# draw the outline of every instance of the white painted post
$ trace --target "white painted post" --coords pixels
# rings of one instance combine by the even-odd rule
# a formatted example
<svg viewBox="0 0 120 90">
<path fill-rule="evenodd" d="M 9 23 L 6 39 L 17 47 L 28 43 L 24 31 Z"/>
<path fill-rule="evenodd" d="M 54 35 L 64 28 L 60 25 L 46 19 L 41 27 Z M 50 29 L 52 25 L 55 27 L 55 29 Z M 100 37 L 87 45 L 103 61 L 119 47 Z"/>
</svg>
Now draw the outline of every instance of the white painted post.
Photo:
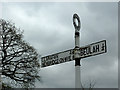
<svg viewBox="0 0 120 90">
<path fill-rule="evenodd" d="M 81 81 L 80 83 L 81 79 L 80 76 L 81 78 L 80 73 L 81 73 L 80 70 L 80 66 L 75 66 L 75 88 L 81 88 Z"/>
<path fill-rule="evenodd" d="M 79 46 L 78 48 L 79 44 L 79 38 L 78 40 L 79 36 L 78 35 L 75 39 L 75 43 L 76 41 L 75 46 L 75 50 L 74 54 L 75 62 L 75 88 L 81 88 L 81 78 L 80 65 L 80 61 L 79 50 Z M 77 38 L 77 39 L 76 40 L 76 38 Z"/>
<path fill-rule="evenodd" d="M 73 17 L 73 24 L 75 28 L 75 47 L 74 52 L 75 66 L 75 88 L 81 88 L 82 87 L 81 83 L 81 79 L 80 76 L 81 78 L 80 65 L 80 49 L 79 51 L 80 45 L 79 46 L 80 42 L 79 40 L 80 36 L 79 34 L 80 26 L 80 20 L 78 15 L 76 14 L 74 14 Z M 75 19 L 77 19 L 78 23 L 78 25 L 76 24 Z"/>
</svg>

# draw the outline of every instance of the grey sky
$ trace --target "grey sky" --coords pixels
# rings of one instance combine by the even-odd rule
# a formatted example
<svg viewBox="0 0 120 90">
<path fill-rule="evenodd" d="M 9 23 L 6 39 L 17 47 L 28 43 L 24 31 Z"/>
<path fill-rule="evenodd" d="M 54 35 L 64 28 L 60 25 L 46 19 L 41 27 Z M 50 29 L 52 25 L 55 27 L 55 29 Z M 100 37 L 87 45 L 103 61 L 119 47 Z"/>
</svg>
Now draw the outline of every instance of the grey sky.
<svg viewBox="0 0 120 90">
<path fill-rule="evenodd" d="M 86 2 L 85 3 L 81 2 L 77 2 L 73 3 L 73 2 L 62 3 L 58 2 L 54 3 L 53 2 L 49 3 L 45 3 L 41 2 L 37 3 L 29 2 L 23 3 L 3 3 L 2 6 L 2 16 L 5 20 L 9 20 L 15 23 L 17 27 L 22 29 L 23 31 L 24 29 L 24 39 L 36 48 L 40 55 L 42 55 L 42 56 L 51 54 L 55 53 L 69 49 L 74 48 L 74 29 L 72 19 L 74 13 L 77 13 L 80 17 L 81 22 L 80 41 L 80 45 L 82 46 L 90 44 L 94 42 L 100 41 L 105 39 L 107 42 L 107 53 L 100 55 L 95 56 L 86 58 L 81 60 L 82 83 L 86 85 L 87 86 L 88 85 L 90 80 L 92 80 L 96 82 L 95 88 L 117 88 L 118 86 L 118 32 L 118 8 L 117 3 L 113 2 L 109 3 L 101 2 L 97 3 L 93 2 L 90 3 Z M 56 65 L 40 69 L 40 75 L 43 82 L 36 82 L 36 87 L 45 88 L 74 88 L 75 78 L 75 72 L 74 61 L 69 62 L 58 65 Z"/>
</svg>

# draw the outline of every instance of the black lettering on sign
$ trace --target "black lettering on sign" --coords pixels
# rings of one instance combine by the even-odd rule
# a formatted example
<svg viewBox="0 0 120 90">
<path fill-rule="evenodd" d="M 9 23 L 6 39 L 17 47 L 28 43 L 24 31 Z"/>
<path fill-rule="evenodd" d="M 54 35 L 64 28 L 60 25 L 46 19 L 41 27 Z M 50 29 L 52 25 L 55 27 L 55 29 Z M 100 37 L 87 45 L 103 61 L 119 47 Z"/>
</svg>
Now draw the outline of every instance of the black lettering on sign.
<svg viewBox="0 0 120 90">
<path fill-rule="evenodd" d="M 86 54 L 89 54 L 90 53 L 89 48 L 90 47 L 86 48 Z"/>
<path fill-rule="evenodd" d="M 91 46 L 89 46 L 89 53 L 92 54 L 91 50 Z"/>
<path fill-rule="evenodd" d="M 88 47 L 86 47 L 84 51 L 84 55 L 89 55 L 91 53 L 90 50 L 90 46 Z"/>
<path fill-rule="evenodd" d="M 52 59 L 52 55 L 48 57 L 50 58 L 48 59 Z"/>
<path fill-rule="evenodd" d="M 68 56 L 68 61 L 71 61 L 71 56 Z"/>
<path fill-rule="evenodd" d="M 67 61 L 67 57 L 65 57 L 64 60 L 65 63 Z"/>
<path fill-rule="evenodd" d="M 52 63 L 52 61 L 48 61 L 48 62 L 49 67 Z"/>
<path fill-rule="evenodd" d="M 71 61 L 70 56 L 67 56 L 66 59 L 66 61 Z"/>
<path fill-rule="evenodd" d="M 44 63 L 44 58 L 41 58 L 41 62 Z"/>
<path fill-rule="evenodd" d="M 85 57 L 86 53 L 87 48 L 84 48 L 84 55 Z"/>
<path fill-rule="evenodd" d="M 103 42 L 101 49 L 101 51 L 104 51 L 105 49 L 105 44 Z"/>
<path fill-rule="evenodd" d="M 85 50 L 85 48 L 83 48 L 82 51 L 83 56 L 84 56 Z"/>
<path fill-rule="evenodd" d="M 58 59 L 56 59 L 55 62 L 55 64 L 59 64 L 58 61 Z"/>
<path fill-rule="evenodd" d="M 53 59 L 55 59 L 55 55 L 53 55 Z"/>
<path fill-rule="evenodd" d="M 47 64 L 49 67 L 52 63 L 53 62 L 48 60 L 47 63 Z"/>
<path fill-rule="evenodd" d="M 99 52 L 99 45 L 95 45 L 94 47 L 93 45 L 93 53 L 98 52 Z"/>
<path fill-rule="evenodd" d="M 45 67 L 46 66 L 45 63 L 42 63 L 42 67 Z"/>
<path fill-rule="evenodd" d="M 49 66 L 48 60 L 46 63 L 45 61 L 45 65 L 48 66 Z"/>
<path fill-rule="evenodd" d="M 44 56 L 42 59 L 41 57 L 42 65 L 44 68 L 46 65 L 46 58 Z"/>
<path fill-rule="evenodd" d="M 63 58 L 60 58 L 59 62 L 62 63 L 64 62 Z"/>
<path fill-rule="evenodd" d="M 49 58 L 49 56 L 47 56 L 46 59 L 47 61 Z"/>
<path fill-rule="evenodd" d="M 55 58 L 58 58 L 58 54 L 57 55 L 56 53 Z"/>
<path fill-rule="evenodd" d="M 66 60 L 66 56 L 64 59 L 63 57 L 63 62 L 67 61 Z"/>
<path fill-rule="evenodd" d="M 85 47 L 83 50 L 83 55 L 85 55 Z"/>
<path fill-rule="evenodd" d="M 99 52 L 99 45 L 96 45 L 96 52 Z"/>
<path fill-rule="evenodd" d="M 95 46 L 93 46 L 93 53 L 96 52 Z"/>
<path fill-rule="evenodd" d="M 52 65 L 56 64 L 55 63 L 55 60 L 52 60 L 51 66 Z"/>
</svg>

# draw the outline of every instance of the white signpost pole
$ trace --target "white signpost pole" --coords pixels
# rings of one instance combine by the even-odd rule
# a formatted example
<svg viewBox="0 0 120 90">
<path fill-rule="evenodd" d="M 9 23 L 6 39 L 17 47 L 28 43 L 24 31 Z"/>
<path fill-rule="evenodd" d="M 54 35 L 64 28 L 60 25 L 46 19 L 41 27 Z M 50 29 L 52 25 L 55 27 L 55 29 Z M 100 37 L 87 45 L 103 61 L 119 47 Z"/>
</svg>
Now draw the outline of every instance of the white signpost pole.
<svg viewBox="0 0 120 90">
<path fill-rule="evenodd" d="M 79 42 L 80 34 L 79 35 L 80 26 L 80 20 L 78 15 L 76 14 L 74 14 L 73 17 L 73 24 L 75 28 L 75 45 L 74 52 L 75 66 L 75 88 L 81 88 L 82 87 L 81 82 L 81 77 L 80 79 L 81 75 L 79 74 L 81 74 L 80 69 L 80 49 L 79 51 L 80 45 L 79 46 L 80 42 L 79 44 L 80 40 Z M 77 19 L 78 23 L 76 21 Z"/>
<path fill-rule="evenodd" d="M 75 28 L 75 48 L 73 49 L 62 52 L 56 54 L 48 55 L 50 56 L 45 56 L 41 58 L 42 68 L 45 67 L 53 65 L 62 63 L 70 61 L 75 60 L 75 88 L 82 88 L 81 78 L 80 65 L 81 67 L 80 62 L 81 58 L 83 58 L 96 55 L 104 53 L 108 52 L 107 51 L 106 44 L 106 40 L 103 40 L 99 42 L 90 44 L 90 45 L 85 46 L 80 48 L 80 36 L 79 31 L 81 27 L 81 25 L 79 17 L 77 14 L 74 14 L 73 17 L 73 24 Z"/>
</svg>

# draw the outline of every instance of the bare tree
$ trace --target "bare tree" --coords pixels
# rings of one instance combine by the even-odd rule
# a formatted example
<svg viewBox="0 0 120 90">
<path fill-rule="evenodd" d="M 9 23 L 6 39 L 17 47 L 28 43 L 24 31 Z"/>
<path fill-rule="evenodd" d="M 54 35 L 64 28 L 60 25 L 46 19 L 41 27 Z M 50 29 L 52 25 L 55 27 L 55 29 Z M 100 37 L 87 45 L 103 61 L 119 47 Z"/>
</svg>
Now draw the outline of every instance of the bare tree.
<svg viewBox="0 0 120 90">
<path fill-rule="evenodd" d="M 82 85 L 82 90 L 93 90 L 94 86 L 95 88 L 96 81 L 90 80 L 88 85 L 86 87 L 86 84 Z"/>
<path fill-rule="evenodd" d="M 35 49 L 23 40 L 23 33 L 20 29 L 16 28 L 15 24 L 11 23 L 11 22 L 0 19 L 0 39 L 1 37 L 0 44 L 0 60 L 2 60 L 2 77 L 3 83 L 10 81 L 9 82 L 10 86 L 14 86 L 25 87 L 34 87 L 36 78 L 37 79 L 40 80 L 40 76 L 38 74 L 38 70 L 40 66 L 38 56 L 39 56 L 36 50 L 37 49 Z"/>
</svg>

